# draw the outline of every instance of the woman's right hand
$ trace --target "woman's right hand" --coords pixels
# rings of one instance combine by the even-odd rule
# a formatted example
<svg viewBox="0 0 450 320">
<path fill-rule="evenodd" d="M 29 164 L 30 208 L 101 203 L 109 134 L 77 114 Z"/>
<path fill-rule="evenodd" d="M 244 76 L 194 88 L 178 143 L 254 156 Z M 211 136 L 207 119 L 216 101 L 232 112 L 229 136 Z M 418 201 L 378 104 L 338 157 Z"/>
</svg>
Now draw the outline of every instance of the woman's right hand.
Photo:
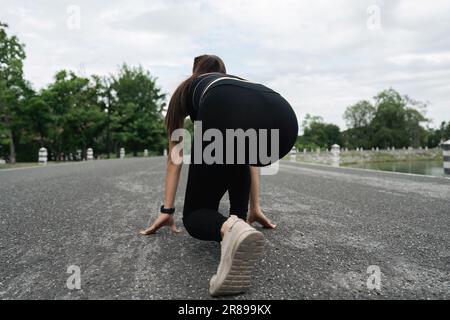
<svg viewBox="0 0 450 320">
<path fill-rule="evenodd" d="M 173 217 L 173 215 L 171 214 L 160 213 L 160 214 L 157 219 L 153 222 L 153 224 L 146 229 L 139 232 L 139 234 L 143 235 L 147 235 L 154 234 L 156 231 L 165 226 L 169 227 L 172 232 L 175 233 L 179 233 L 182 231 L 178 229 L 177 230 Z"/>
</svg>

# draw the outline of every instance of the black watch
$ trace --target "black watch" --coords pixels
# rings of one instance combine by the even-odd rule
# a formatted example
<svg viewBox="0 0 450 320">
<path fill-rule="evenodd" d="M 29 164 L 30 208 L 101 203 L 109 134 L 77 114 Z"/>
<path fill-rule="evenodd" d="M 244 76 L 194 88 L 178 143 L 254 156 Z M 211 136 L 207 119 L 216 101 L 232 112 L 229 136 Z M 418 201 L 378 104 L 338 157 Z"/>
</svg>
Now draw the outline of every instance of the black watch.
<svg viewBox="0 0 450 320">
<path fill-rule="evenodd" d="M 160 211 L 162 213 L 169 214 L 173 214 L 175 212 L 175 208 L 164 208 L 164 205 L 162 205 Z"/>
</svg>

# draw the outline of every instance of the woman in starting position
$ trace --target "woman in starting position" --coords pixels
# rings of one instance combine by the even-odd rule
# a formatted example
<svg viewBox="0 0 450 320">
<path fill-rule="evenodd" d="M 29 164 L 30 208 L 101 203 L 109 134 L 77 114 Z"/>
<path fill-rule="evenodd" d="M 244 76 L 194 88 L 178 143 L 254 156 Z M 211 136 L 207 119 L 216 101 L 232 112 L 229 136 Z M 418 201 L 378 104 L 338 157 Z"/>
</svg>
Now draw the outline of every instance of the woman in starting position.
<svg viewBox="0 0 450 320">
<path fill-rule="evenodd" d="M 221 243 L 221 259 L 216 273 L 209 281 L 209 293 L 214 296 L 242 293 L 250 286 L 251 272 L 263 249 L 263 234 L 250 226 L 255 221 L 267 228 L 276 228 L 266 217 L 259 207 L 259 166 L 268 165 L 287 154 L 295 143 L 298 132 L 298 123 L 294 112 L 288 102 L 276 92 L 260 84 L 250 82 L 241 78 L 226 74 L 225 65 L 219 57 L 212 55 L 205 55 L 195 58 L 192 75 L 180 84 L 171 98 L 165 121 L 167 130 L 170 138 L 175 130 L 183 128 L 184 120 L 188 115 L 194 121 L 201 121 L 202 138 L 204 132 L 209 129 L 219 130 L 225 138 L 227 129 L 242 130 L 277 130 L 278 159 L 271 158 L 270 163 L 262 163 L 258 155 L 256 161 L 251 162 L 251 142 L 245 145 L 243 158 L 245 162 L 240 161 L 239 149 L 235 147 L 231 158 L 227 157 L 227 148 L 223 148 L 223 160 L 209 164 L 201 159 L 196 159 L 192 153 L 184 202 L 183 217 L 184 226 L 190 235 L 201 240 L 216 241 Z M 140 233 L 144 235 L 152 234 L 162 227 L 167 226 L 174 232 L 178 232 L 172 215 L 175 211 L 174 202 L 182 165 L 172 159 L 172 151 L 179 141 L 170 141 L 165 182 L 164 202 L 159 216 L 150 227 Z M 218 210 L 220 201 L 226 191 L 229 195 L 230 207 L 229 217 L 223 216 Z M 271 150 L 274 141 L 265 138 L 265 150 Z M 201 141 L 202 151 L 208 146 L 209 142 Z M 256 141 L 258 146 L 254 151 L 262 146 L 259 136 Z M 250 201 L 250 213 L 247 209 Z"/>
</svg>

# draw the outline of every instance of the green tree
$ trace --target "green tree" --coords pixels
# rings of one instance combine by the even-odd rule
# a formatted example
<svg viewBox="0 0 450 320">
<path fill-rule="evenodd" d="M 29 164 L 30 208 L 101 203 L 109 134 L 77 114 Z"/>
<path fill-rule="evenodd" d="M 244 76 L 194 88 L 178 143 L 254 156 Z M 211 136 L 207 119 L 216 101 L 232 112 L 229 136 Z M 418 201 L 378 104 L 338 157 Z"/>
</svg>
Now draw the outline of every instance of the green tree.
<svg viewBox="0 0 450 320">
<path fill-rule="evenodd" d="M 47 138 L 53 119 L 50 108 L 40 96 L 36 95 L 29 99 L 26 103 L 24 107 L 24 119 L 27 124 L 27 129 L 32 137 L 32 140 L 37 141 L 40 147 L 42 147 L 48 143 Z"/>
<path fill-rule="evenodd" d="M 303 135 L 298 138 L 296 145 L 297 149 L 318 147 L 327 148 L 331 148 L 332 145 L 336 143 L 340 143 L 340 130 L 338 126 L 333 124 L 324 123 L 322 118 L 318 116 L 314 116 L 307 114 L 302 124 L 303 130 Z"/>
<path fill-rule="evenodd" d="M 58 155 L 62 153 L 74 153 L 80 148 L 85 156 L 88 147 L 92 147 L 97 152 L 101 147 L 101 137 L 106 125 L 106 114 L 101 99 L 101 92 L 102 84 L 100 78 L 93 76 L 90 79 L 78 76 L 72 72 L 61 70 L 55 76 L 55 81 L 41 92 L 41 98 L 44 103 L 51 113 L 51 117 L 46 121 L 48 126 L 46 132 L 48 139 L 49 147 L 54 154 Z"/>
<path fill-rule="evenodd" d="M 357 128 L 368 127 L 371 123 L 376 113 L 376 109 L 368 100 L 362 100 L 351 106 L 347 107 L 344 114 L 344 119 L 346 122 L 348 128 Z"/>
<path fill-rule="evenodd" d="M 425 128 L 421 124 L 422 122 L 426 122 L 429 120 L 422 114 L 417 110 L 413 108 L 405 108 L 405 132 L 409 140 L 409 145 L 416 148 L 426 143 L 427 137 L 427 132 Z"/>
<path fill-rule="evenodd" d="M 428 146 L 431 147 L 435 147 L 440 145 L 440 143 L 450 140 L 450 121 L 445 123 L 445 121 L 440 124 L 440 127 L 436 128 L 437 129 L 429 128 L 428 131 Z"/>
<path fill-rule="evenodd" d="M 106 112 L 106 119 L 104 139 L 104 151 L 106 152 L 108 160 L 110 157 L 112 147 L 111 134 L 111 126 L 113 110 L 113 92 L 112 85 L 113 77 L 104 77 L 100 79 L 100 102 L 104 111 Z"/>
<path fill-rule="evenodd" d="M 23 76 L 23 63 L 25 56 L 24 45 L 20 42 L 16 36 L 9 36 L 7 33 L 8 26 L 0 21 L 0 113 L 1 131 L 3 136 L 2 141 L 6 140 L 9 147 L 9 159 L 11 163 L 16 163 L 16 144 L 19 139 L 21 109 L 26 96 L 30 91 L 29 87 Z"/>
<path fill-rule="evenodd" d="M 165 96 L 156 84 L 156 79 L 151 76 L 149 72 L 144 70 L 141 66 L 137 67 L 130 67 L 125 64 L 120 68 L 118 76 L 112 77 L 111 84 L 111 95 L 112 99 L 111 104 L 111 133 L 117 153 L 122 146 L 132 151 L 134 155 L 145 148 L 153 152 L 161 153 L 166 146 L 167 141 L 163 121 L 162 111 L 165 106 Z"/>
<path fill-rule="evenodd" d="M 442 122 L 440 128 L 440 135 L 441 141 L 446 142 L 444 141 L 450 140 L 450 121 L 448 122 Z"/>
<path fill-rule="evenodd" d="M 381 91 L 375 98 L 376 113 L 371 125 L 374 133 L 374 144 L 378 146 L 385 147 L 393 146 L 396 147 L 404 147 L 411 146 L 418 147 L 426 142 L 426 131 L 420 124 L 428 121 L 424 116 L 426 104 L 421 102 L 415 101 L 406 96 L 402 96 L 396 91 L 392 89 Z"/>
<path fill-rule="evenodd" d="M 376 106 L 377 109 L 375 117 L 372 124 L 375 132 L 374 139 L 374 143 L 379 146 L 386 147 L 391 146 L 398 147 L 406 146 L 408 139 L 405 134 L 405 109 L 406 103 L 399 93 L 392 89 L 381 91 L 375 98 Z"/>
<path fill-rule="evenodd" d="M 344 115 L 344 119 L 346 122 L 348 129 L 342 133 L 342 138 L 343 146 L 351 148 L 363 147 L 367 149 L 373 147 L 373 129 L 371 125 L 376 113 L 376 109 L 368 100 L 361 100 L 355 104 L 346 108 Z"/>
<path fill-rule="evenodd" d="M 97 154 L 105 152 L 109 154 L 114 146 L 117 153 L 122 146 L 136 154 L 145 148 L 154 153 L 161 153 L 166 146 L 167 142 L 162 113 L 165 106 L 165 96 L 156 83 L 156 79 L 141 67 L 130 67 L 125 64 L 120 68 L 118 74 L 101 78 L 96 76 L 80 77 L 73 72 L 62 70 L 56 73 L 53 82 L 38 92 L 34 92 L 23 76 L 23 62 L 25 58 L 24 46 L 16 37 L 7 35 L 7 25 L 0 22 L 0 156 L 8 156 L 11 162 L 15 162 L 17 156 L 19 160 L 36 161 L 38 148 L 45 146 L 52 155 L 75 153 L 80 148 L 85 155 L 87 147 L 93 147 Z"/>
</svg>

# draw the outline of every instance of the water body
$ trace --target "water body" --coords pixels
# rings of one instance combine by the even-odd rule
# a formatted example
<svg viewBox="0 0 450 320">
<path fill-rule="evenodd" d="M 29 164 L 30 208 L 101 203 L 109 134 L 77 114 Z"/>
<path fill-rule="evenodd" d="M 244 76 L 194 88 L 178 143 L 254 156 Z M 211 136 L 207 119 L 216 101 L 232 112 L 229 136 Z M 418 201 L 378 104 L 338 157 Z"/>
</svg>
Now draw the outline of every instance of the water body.
<svg viewBox="0 0 450 320">
<path fill-rule="evenodd" d="M 376 170 L 418 174 L 424 175 L 437 176 L 445 176 L 450 177 L 450 175 L 445 175 L 443 168 L 443 162 L 435 160 L 415 160 L 413 161 L 406 161 L 384 162 L 375 162 L 361 163 L 346 165 L 346 167 L 359 168 Z"/>
</svg>

